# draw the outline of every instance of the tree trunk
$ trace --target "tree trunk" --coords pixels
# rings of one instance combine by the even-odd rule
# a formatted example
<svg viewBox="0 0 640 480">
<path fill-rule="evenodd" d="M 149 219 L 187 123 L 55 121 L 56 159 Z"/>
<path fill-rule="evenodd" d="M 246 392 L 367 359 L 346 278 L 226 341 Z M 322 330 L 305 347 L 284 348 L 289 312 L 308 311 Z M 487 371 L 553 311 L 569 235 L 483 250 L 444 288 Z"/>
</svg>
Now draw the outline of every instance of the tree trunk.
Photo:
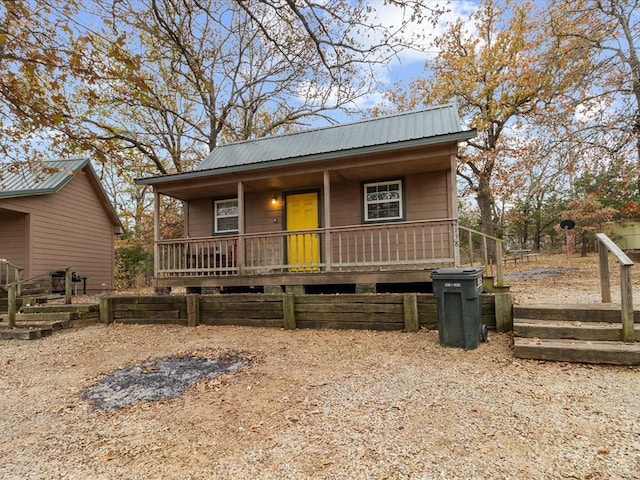
<svg viewBox="0 0 640 480">
<path fill-rule="evenodd" d="M 482 227 L 482 232 L 487 235 L 494 236 L 494 227 L 492 215 L 493 198 L 487 183 L 481 180 L 477 192 L 477 201 L 480 212 Z M 495 259 L 495 247 L 493 242 L 488 242 L 488 255 Z"/>
</svg>

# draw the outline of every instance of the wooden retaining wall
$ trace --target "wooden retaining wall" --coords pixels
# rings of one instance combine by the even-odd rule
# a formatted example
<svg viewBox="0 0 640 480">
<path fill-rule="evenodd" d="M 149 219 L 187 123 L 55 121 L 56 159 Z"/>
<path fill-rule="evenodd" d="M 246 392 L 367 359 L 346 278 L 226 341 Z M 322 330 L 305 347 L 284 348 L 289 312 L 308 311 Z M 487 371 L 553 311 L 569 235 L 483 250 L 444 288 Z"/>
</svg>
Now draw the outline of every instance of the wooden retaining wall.
<svg viewBox="0 0 640 480">
<path fill-rule="evenodd" d="M 100 304 L 100 317 L 102 323 L 173 324 L 194 326 L 201 325 L 231 325 L 288 328 L 396 330 L 417 331 L 420 327 L 437 330 L 437 318 L 436 299 L 432 294 L 361 294 L 318 295 L 264 294 L 239 294 L 207 295 L 189 294 L 165 296 L 122 296 L 102 297 Z M 482 322 L 491 328 L 496 328 L 495 303 L 493 294 L 482 294 Z"/>
</svg>

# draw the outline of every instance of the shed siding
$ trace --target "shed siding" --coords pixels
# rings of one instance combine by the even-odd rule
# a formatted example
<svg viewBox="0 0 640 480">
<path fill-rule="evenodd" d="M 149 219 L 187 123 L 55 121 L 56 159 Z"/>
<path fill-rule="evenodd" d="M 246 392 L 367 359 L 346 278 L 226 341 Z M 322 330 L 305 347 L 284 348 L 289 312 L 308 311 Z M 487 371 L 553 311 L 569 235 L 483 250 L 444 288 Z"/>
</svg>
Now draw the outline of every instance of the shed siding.
<svg viewBox="0 0 640 480">
<path fill-rule="evenodd" d="M 102 205 L 94 189 L 84 174 L 78 174 L 56 194 L 5 199 L 0 202 L 0 207 L 31 212 L 30 232 L 31 236 L 31 249 L 27 274 L 31 277 L 70 265 L 79 275 L 89 277 L 86 288 L 91 291 L 99 291 L 113 288 L 114 262 L 114 234 L 113 226 Z"/>
<path fill-rule="evenodd" d="M 0 212 L 0 257 L 7 260 L 12 263 L 21 267 L 26 268 L 27 259 L 26 254 L 26 229 L 27 215 L 22 213 L 4 212 Z"/>
</svg>

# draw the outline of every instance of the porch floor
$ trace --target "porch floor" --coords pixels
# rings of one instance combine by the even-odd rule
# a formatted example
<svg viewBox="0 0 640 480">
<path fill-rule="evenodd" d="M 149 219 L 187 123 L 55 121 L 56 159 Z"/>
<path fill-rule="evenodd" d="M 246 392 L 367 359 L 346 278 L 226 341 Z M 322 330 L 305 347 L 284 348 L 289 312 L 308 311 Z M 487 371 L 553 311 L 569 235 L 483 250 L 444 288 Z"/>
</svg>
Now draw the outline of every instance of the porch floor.
<svg viewBox="0 0 640 480">
<path fill-rule="evenodd" d="M 423 270 L 412 269 L 408 270 L 378 271 L 348 272 L 328 272 L 288 273 L 263 275 L 213 276 L 190 276 L 158 277 L 154 279 L 156 289 L 163 290 L 168 290 L 175 287 L 186 287 L 193 290 L 204 289 L 216 289 L 234 291 L 244 290 L 248 291 L 257 290 L 268 291 L 274 293 L 277 289 L 288 291 L 293 288 L 297 293 L 304 293 L 308 290 L 315 293 L 323 286 L 345 293 L 371 293 L 389 291 L 400 291 L 407 288 L 411 291 L 431 292 L 431 271 L 441 266 L 437 265 L 433 269 Z"/>
</svg>

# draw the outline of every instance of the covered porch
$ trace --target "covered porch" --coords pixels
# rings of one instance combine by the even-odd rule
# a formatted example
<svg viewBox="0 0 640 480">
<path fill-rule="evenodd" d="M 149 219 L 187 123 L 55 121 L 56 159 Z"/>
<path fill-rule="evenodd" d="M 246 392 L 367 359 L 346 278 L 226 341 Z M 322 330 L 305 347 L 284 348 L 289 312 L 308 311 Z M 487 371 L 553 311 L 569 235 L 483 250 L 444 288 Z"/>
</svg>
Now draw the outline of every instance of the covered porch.
<svg viewBox="0 0 640 480">
<path fill-rule="evenodd" d="M 457 225 L 455 219 L 437 219 L 380 225 L 358 225 L 299 230 L 164 240 L 156 241 L 156 287 L 251 287 L 267 287 L 270 292 L 286 286 L 322 285 L 353 285 L 356 291 L 375 291 L 375 285 L 429 282 L 431 269 L 459 264 L 458 250 L 454 246 L 457 242 Z"/>
</svg>

